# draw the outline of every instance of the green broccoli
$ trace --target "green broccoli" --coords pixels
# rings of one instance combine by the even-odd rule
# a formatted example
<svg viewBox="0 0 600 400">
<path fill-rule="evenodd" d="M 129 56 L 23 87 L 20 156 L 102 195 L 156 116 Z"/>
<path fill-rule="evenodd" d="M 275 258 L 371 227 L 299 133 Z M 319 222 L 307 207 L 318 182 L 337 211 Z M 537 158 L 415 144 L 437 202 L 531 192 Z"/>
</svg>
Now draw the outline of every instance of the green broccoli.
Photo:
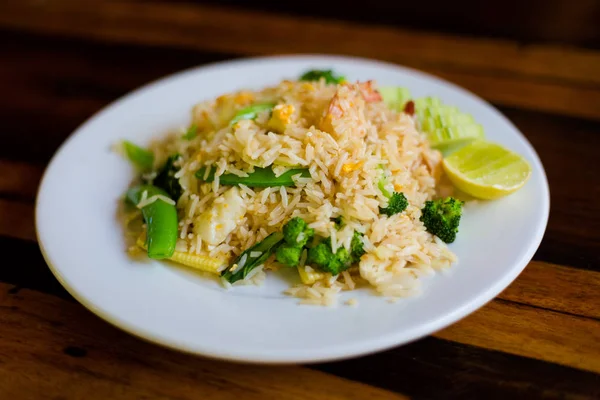
<svg viewBox="0 0 600 400">
<path fill-rule="evenodd" d="M 309 249 L 308 254 L 307 262 L 312 265 L 321 270 L 336 275 L 347 269 L 352 265 L 360 261 L 360 257 L 365 253 L 363 241 L 361 240 L 362 234 L 355 231 L 351 243 L 350 252 L 343 246 L 338 248 L 335 254 L 332 251 L 330 238 L 325 239 L 316 246 Z"/>
<path fill-rule="evenodd" d="M 298 217 L 294 217 L 285 224 L 283 228 L 284 239 L 287 244 L 294 247 L 304 247 L 308 242 L 314 235 L 314 230 L 308 227 L 307 223 L 303 219 Z"/>
<path fill-rule="evenodd" d="M 282 244 L 277 248 L 276 253 L 276 257 L 278 262 L 287 266 L 294 267 L 298 265 L 303 249 L 303 247 L 293 247 L 286 244 Z"/>
<path fill-rule="evenodd" d="M 277 248 L 276 253 L 277 261 L 287 266 L 294 267 L 298 265 L 303 249 L 309 241 L 314 235 L 314 230 L 308 227 L 305 221 L 302 218 L 296 217 L 290 220 L 284 225 L 283 230 L 284 242 Z"/>
<path fill-rule="evenodd" d="M 351 251 L 352 263 L 356 263 L 359 262 L 361 256 L 367 252 L 364 249 L 364 244 L 361 238 L 364 235 L 356 231 L 355 231 L 352 238 L 351 243 Z"/>
<path fill-rule="evenodd" d="M 337 275 L 351 266 L 352 260 L 352 255 L 343 246 L 338 248 L 335 254 L 332 252 L 331 243 L 331 239 L 327 238 L 316 246 L 309 249 L 307 261 L 310 264 L 325 272 L 329 272 L 333 275 Z"/>
<path fill-rule="evenodd" d="M 397 192 L 393 192 L 388 201 L 388 206 L 384 208 L 380 207 L 379 208 L 380 213 L 385 215 L 390 216 L 400 213 L 404 211 L 408 205 L 408 201 L 404 194 Z"/>
<path fill-rule="evenodd" d="M 455 240 L 461 218 L 463 202 L 452 197 L 444 198 L 426 202 L 420 218 L 429 232 L 437 236 L 446 243 L 451 243 Z"/>
<path fill-rule="evenodd" d="M 388 182 L 387 177 L 385 173 L 384 167 L 381 165 L 378 167 L 384 171 L 381 176 L 378 182 L 378 186 L 383 195 L 388 199 L 388 206 L 384 208 L 379 206 L 379 212 L 384 215 L 391 216 L 404 211 L 408 205 L 408 201 L 403 193 L 397 192 L 390 192 L 387 188 Z"/>
</svg>

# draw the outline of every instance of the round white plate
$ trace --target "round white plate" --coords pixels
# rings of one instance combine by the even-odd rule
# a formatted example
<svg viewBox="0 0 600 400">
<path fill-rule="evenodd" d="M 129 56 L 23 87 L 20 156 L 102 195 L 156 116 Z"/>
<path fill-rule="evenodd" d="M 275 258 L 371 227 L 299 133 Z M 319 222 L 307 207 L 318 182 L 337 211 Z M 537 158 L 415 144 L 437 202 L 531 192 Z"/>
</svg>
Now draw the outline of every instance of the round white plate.
<svg viewBox="0 0 600 400">
<path fill-rule="evenodd" d="M 210 357 L 258 363 L 305 363 L 346 358 L 374 352 L 412 341 L 449 325 L 484 305 L 511 283 L 524 268 L 538 247 L 546 227 L 549 209 L 549 191 L 544 170 L 535 151 L 513 124 L 486 102 L 459 87 L 424 73 L 390 64 L 357 58 L 318 56 L 290 56 L 246 59 L 209 65 L 173 75 L 137 90 L 108 106 L 85 123 L 64 143 L 47 168 L 37 198 L 36 220 L 38 239 L 48 265 L 61 283 L 76 299 L 100 317 L 134 335 L 165 346 Z M 344 294 L 336 308 L 298 305 L 298 299 L 280 294 L 295 277 L 271 274 L 264 286 L 237 287 L 227 292 L 214 281 L 189 271 L 156 261 L 143 263 L 131 261 L 126 255 L 121 227 L 116 218 L 117 203 L 133 177 L 133 171 L 127 161 L 111 151 L 111 145 L 124 138 L 144 145 L 152 137 L 189 123 L 191 107 L 199 101 L 242 88 L 259 89 L 283 79 L 293 79 L 311 68 L 331 68 L 352 80 L 374 79 L 381 85 L 400 85 L 408 87 L 415 96 L 433 95 L 472 114 L 485 128 L 488 139 L 502 144 L 524 156 L 534 168 L 531 178 L 519 192 L 500 200 L 473 204 L 466 208 L 457 240 L 450 246 L 460 260 L 447 274 L 439 274 L 425 280 L 422 295 L 393 303 L 366 290 Z M 343 305 L 348 298 L 358 298 L 358 307 Z"/>
</svg>

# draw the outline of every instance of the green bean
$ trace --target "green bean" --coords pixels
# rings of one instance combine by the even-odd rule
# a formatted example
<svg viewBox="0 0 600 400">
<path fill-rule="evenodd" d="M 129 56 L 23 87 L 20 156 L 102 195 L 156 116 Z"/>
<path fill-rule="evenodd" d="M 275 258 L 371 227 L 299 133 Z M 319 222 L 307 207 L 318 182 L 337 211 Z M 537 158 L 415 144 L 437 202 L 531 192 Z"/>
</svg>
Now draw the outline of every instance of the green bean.
<svg viewBox="0 0 600 400">
<path fill-rule="evenodd" d="M 247 177 L 241 177 L 235 174 L 225 173 L 219 177 L 219 183 L 223 185 L 237 185 L 242 184 L 249 187 L 268 187 L 291 186 L 296 185 L 292 176 L 299 175 L 305 178 L 311 176 L 308 169 L 292 169 L 287 171 L 279 176 L 275 176 L 275 174 L 271 168 L 263 168 L 255 167 L 253 172 L 249 173 Z M 209 167 L 210 170 L 206 179 L 204 177 L 206 173 L 206 168 L 202 168 L 195 173 L 197 179 L 207 182 L 212 182 L 214 178 L 215 169 Z"/>
<path fill-rule="evenodd" d="M 222 278 L 232 283 L 245 278 L 253 269 L 264 263 L 283 240 L 284 235 L 280 232 L 274 232 L 258 243 L 241 253 L 228 268 L 221 273 Z M 253 253 L 255 257 L 252 256 Z"/>
<path fill-rule="evenodd" d="M 146 241 L 148 257 L 155 259 L 169 258 L 173 255 L 178 235 L 178 221 L 176 207 L 159 199 L 141 208 L 144 220 L 146 224 Z M 152 185 L 141 185 L 129 189 L 126 194 L 126 198 L 131 204 L 136 205 L 140 203 L 143 193 L 147 191 L 147 198 L 157 195 L 161 195 L 169 197 L 166 192 Z"/>
<path fill-rule="evenodd" d="M 259 103 L 242 109 L 236 113 L 230 122 L 230 126 L 241 120 L 252 119 L 257 118 L 258 114 L 264 111 L 273 109 L 276 105 L 273 103 Z"/>
<path fill-rule="evenodd" d="M 122 143 L 125 154 L 132 164 L 133 164 L 139 169 L 143 171 L 147 171 L 152 169 L 154 161 L 154 155 L 151 151 L 144 149 L 133 143 L 129 141 L 125 140 Z"/>
</svg>

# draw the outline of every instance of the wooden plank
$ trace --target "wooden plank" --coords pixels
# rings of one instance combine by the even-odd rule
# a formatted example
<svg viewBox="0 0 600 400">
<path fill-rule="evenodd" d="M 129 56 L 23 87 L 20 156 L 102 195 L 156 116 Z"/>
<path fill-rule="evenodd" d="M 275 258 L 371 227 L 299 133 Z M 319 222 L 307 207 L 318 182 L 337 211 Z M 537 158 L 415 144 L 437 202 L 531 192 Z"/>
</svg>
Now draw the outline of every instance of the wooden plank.
<svg viewBox="0 0 600 400">
<path fill-rule="evenodd" d="M 4 160 L 0 159 L 0 194 L 7 194 L 12 196 L 16 196 L 32 200 L 35 198 L 37 188 L 39 184 L 43 171 L 43 167 L 22 162 Z"/>
<path fill-rule="evenodd" d="M 36 241 L 33 204 L 29 203 L 0 199 L 0 235 L 26 240 Z"/>
<path fill-rule="evenodd" d="M 552 362 L 600 373 L 600 321 L 586 318 L 578 317 L 503 301 L 496 300 L 457 323 L 435 334 L 436 337 L 472 345 Z M 596 307 L 600 306 L 597 302 Z"/>
<path fill-rule="evenodd" d="M 484 74 L 479 75 L 474 73 L 455 71 L 426 66 L 422 69 L 455 83 L 500 106 L 516 106 L 526 109 L 594 119 L 600 119 L 600 89 L 592 87 L 581 87 L 570 85 L 563 85 L 524 79 L 516 79 L 505 76 L 492 76 Z"/>
<path fill-rule="evenodd" d="M 271 367 L 228 363 L 189 356 L 148 344 L 109 326 L 76 304 L 27 290 L 10 295 L 8 285 L 0 285 L 0 361 L 0 391 L 4 398 L 19 399 L 27 392 L 29 398 L 59 398 L 68 394 L 69 398 L 107 399 L 128 398 L 176 399 L 196 399 L 200 393 L 203 398 L 218 399 L 354 399 L 406 399 L 401 395 L 305 368 L 293 367 Z"/>
<path fill-rule="evenodd" d="M 472 74 L 486 74 L 498 83 L 507 79 L 514 88 L 526 82 L 529 90 L 536 90 L 525 96 L 509 96 L 503 91 L 498 92 L 489 88 L 480 93 L 490 100 L 500 103 L 545 110 L 600 120 L 600 107 L 595 107 L 600 79 L 596 71 L 600 70 L 600 53 L 579 49 L 571 49 L 542 45 L 525 47 L 509 41 L 487 40 L 451 37 L 328 20 L 314 20 L 258 12 L 233 10 L 201 5 L 148 2 L 98 2 L 91 7 L 80 2 L 62 0 L 49 3 L 27 2 L 13 0 L 0 4 L 0 27 L 129 43 L 174 46 L 247 55 L 294 53 L 327 53 L 355 55 L 385 60 L 439 73 L 440 69 L 452 74 L 458 84 L 473 85 Z M 548 96 L 549 92 L 560 96 Z"/>
<path fill-rule="evenodd" d="M 467 36 L 508 38 L 524 43 L 540 42 L 568 44 L 577 46 L 597 48 L 600 41 L 600 27 L 597 23 L 597 19 L 600 14 L 600 3 L 595 0 L 530 0 L 525 2 L 518 0 L 507 0 L 494 3 L 493 9 L 485 2 L 478 0 L 463 0 L 456 2 L 437 0 L 430 1 L 426 8 L 419 2 L 387 0 L 376 0 L 368 3 L 368 13 L 364 7 L 349 7 L 344 0 L 293 2 L 284 2 L 276 0 L 254 0 L 251 4 L 252 9 L 314 17 L 341 19 L 358 23 L 366 23 L 424 30 L 433 30 L 441 33 Z M 204 0 L 203 3 L 249 7 L 245 0 Z M 194 0 L 177 0 L 193 4 Z"/>
<path fill-rule="evenodd" d="M 343 361 L 315 365 L 310 367 L 349 379 L 361 381 L 391 390 L 396 390 L 418 399 L 512 399 L 596 399 L 600 394 L 599 376 L 596 374 L 528 358 L 462 344 L 432 337 L 427 338 L 377 354 Z"/>
<path fill-rule="evenodd" d="M 513 283 L 497 297 L 501 299 L 546 309 L 583 316 L 591 318 L 600 319 L 600 273 L 572 268 L 536 261 L 532 261 Z"/>
</svg>

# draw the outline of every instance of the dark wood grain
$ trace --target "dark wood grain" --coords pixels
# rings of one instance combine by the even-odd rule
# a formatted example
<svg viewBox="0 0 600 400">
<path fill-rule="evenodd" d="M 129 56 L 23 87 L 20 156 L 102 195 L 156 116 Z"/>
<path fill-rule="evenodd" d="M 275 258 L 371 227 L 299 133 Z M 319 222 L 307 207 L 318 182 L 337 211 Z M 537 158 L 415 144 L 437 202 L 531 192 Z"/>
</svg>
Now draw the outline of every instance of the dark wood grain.
<svg viewBox="0 0 600 400">
<path fill-rule="evenodd" d="M 430 0 L 425 8 L 420 2 L 410 1 L 377 0 L 369 3 L 367 7 L 349 6 L 345 0 L 331 0 L 326 2 L 311 0 L 300 2 L 284 2 L 276 0 L 256 0 L 250 4 L 241 0 L 210 0 L 209 3 L 220 5 L 224 4 L 268 11 L 284 12 L 289 14 L 350 20 L 362 24 L 367 22 L 373 24 L 433 31 L 450 34 L 507 38 L 526 43 L 534 42 L 548 42 L 585 47 L 600 48 L 600 26 L 597 22 L 600 18 L 600 3 L 594 0 L 507 0 L 490 3 L 477 0 L 463 0 L 455 3 L 443 0 Z M 193 3 L 201 3 L 197 0 L 175 0 L 180 2 Z"/>
<path fill-rule="evenodd" d="M 320 399 L 384 398 L 389 399 L 397 398 L 390 393 L 304 369 L 289 367 L 265 367 L 231 364 L 187 356 L 148 344 L 113 328 L 96 318 L 77 304 L 26 290 L 15 291 L 12 287 L 0 284 L 0 369 L 0 393 L 20 398 L 17 390 L 39 396 L 60 395 L 62 385 L 69 383 L 69 395 L 77 398 L 87 391 L 86 398 L 192 398 L 193 394 L 201 394 L 207 398 L 228 399 L 241 395 L 245 399 L 261 398 Z M 315 365 L 311 369 L 329 372 L 359 382 L 363 381 L 417 398 L 440 399 L 451 393 L 457 398 L 528 398 L 575 399 L 598 395 L 598 375 L 528 359 L 430 338 L 389 351 L 348 361 Z M 13 375 L 10 384 L 7 378 L 11 370 L 25 370 L 31 375 Z M 35 386 L 26 385 L 32 375 L 39 376 Z"/>
<path fill-rule="evenodd" d="M 11 0 L 0 3 L 0 27 L 22 30 L 125 43 L 178 47 L 247 55 L 294 53 L 327 53 L 357 55 L 385 60 L 416 67 L 438 74 L 450 74 L 456 81 L 486 98 L 501 104 L 557 112 L 600 120 L 600 79 L 596 73 L 600 68 L 600 56 L 591 51 L 542 45 L 524 47 L 514 42 L 463 38 L 420 33 L 332 20 L 315 20 L 246 10 L 242 11 L 184 3 L 124 1 L 120 2 L 94 1 L 94 6 L 71 0 L 56 0 L 51 3 Z M 521 84 L 527 89 L 527 96 L 508 96 L 501 88 L 501 84 L 517 87 Z M 492 81 L 473 81 L 471 74 L 490 76 Z"/>
<path fill-rule="evenodd" d="M 167 350 L 141 341 L 116 329 L 101 321 L 77 304 L 27 290 L 16 292 L 7 284 L 0 284 L 0 386 L 0 397 L 4 399 L 54 399 L 63 398 L 82 399 L 195 399 L 199 397 L 211 399 L 268 399 L 313 400 L 326 398 L 331 400 L 404 399 L 402 395 L 304 368 L 248 366 L 198 358 Z"/>
<path fill-rule="evenodd" d="M 401 392 L 418 399 L 528 399 L 587 399 L 600 397 L 600 379 L 598 375 L 535 360 L 434 338 L 427 338 L 411 344 L 378 354 L 346 361 L 322 364 L 311 367 L 350 379 L 365 381 L 387 389 Z"/>
</svg>

